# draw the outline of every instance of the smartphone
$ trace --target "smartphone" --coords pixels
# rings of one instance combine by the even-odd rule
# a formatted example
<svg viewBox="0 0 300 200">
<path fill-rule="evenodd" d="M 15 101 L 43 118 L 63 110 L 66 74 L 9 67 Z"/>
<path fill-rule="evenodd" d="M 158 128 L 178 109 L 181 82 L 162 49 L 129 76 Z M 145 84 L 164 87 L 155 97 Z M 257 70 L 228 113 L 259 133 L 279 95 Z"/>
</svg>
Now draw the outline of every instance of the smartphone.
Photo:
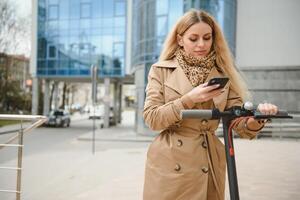
<svg viewBox="0 0 300 200">
<path fill-rule="evenodd" d="M 210 79 L 207 85 L 207 86 L 216 85 L 214 84 L 218 84 L 221 85 L 217 88 L 216 89 L 224 88 L 227 83 L 229 80 L 229 78 L 227 77 L 216 77 L 211 79 Z"/>
</svg>

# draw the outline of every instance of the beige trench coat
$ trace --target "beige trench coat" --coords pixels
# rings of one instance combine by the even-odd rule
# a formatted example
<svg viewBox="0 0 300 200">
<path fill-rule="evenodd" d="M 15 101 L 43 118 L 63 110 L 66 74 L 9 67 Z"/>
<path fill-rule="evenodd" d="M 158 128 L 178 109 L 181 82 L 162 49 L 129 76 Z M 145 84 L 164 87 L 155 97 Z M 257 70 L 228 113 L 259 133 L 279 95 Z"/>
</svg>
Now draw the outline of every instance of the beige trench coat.
<svg viewBox="0 0 300 200">
<path fill-rule="evenodd" d="M 224 199 L 225 175 L 226 162 L 224 145 L 214 133 L 218 126 L 220 120 L 190 119 L 180 119 L 180 111 L 184 109 L 203 109 L 206 105 L 200 103 L 194 104 L 186 94 L 194 88 L 175 59 L 156 63 L 151 67 L 148 78 L 148 84 L 146 90 L 146 98 L 144 106 L 144 120 L 152 130 L 157 130 L 161 131 L 150 146 L 148 152 L 145 173 L 144 193 L 143 196 L 144 200 L 218 200 Z M 212 105 L 222 111 L 234 105 L 242 105 L 241 98 L 230 89 L 230 82 L 225 86 L 225 92 L 213 99 Z M 250 138 L 254 138 L 257 132 L 251 131 L 246 129 L 244 120 L 233 128 L 241 137 Z M 213 77 L 219 77 L 224 75 L 219 70 L 213 69 L 206 81 Z"/>
</svg>

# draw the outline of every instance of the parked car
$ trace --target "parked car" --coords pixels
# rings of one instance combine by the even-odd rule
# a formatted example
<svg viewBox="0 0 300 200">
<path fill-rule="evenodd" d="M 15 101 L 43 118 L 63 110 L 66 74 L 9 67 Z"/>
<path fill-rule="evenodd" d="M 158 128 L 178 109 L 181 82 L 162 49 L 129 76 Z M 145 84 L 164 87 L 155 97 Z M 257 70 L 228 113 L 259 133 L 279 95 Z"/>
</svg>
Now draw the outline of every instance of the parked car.
<svg viewBox="0 0 300 200">
<path fill-rule="evenodd" d="M 104 122 L 105 108 L 103 104 L 99 105 L 95 106 L 97 107 L 92 107 L 89 112 L 89 119 L 98 119 L 100 120 L 96 123 L 100 123 L 100 127 L 103 128 L 104 126 Z M 113 111 L 113 107 L 110 107 L 109 120 L 109 124 L 111 125 L 115 125 L 114 119 L 113 115 L 114 117 Z"/>
<path fill-rule="evenodd" d="M 54 110 L 50 112 L 48 116 L 48 120 L 45 123 L 46 126 L 65 127 L 69 127 L 71 122 L 70 116 L 69 112 L 65 110 L 60 109 L 58 110 Z"/>
<path fill-rule="evenodd" d="M 104 117 L 105 110 L 104 109 L 104 105 L 98 105 L 94 107 L 91 107 L 89 110 L 89 119 L 103 119 Z"/>
</svg>

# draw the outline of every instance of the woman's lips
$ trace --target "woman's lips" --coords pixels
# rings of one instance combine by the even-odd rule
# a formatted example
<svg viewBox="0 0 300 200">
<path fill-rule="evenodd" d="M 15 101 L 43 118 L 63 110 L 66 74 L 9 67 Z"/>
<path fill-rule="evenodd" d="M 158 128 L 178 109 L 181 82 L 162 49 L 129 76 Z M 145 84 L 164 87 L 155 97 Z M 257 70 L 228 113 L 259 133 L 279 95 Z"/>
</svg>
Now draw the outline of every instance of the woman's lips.
<svg viewBox="0 0 300 200">
<path fill-rule="evenodd" d="M 202 55 L 206 53 L 206 50 L 202 50 L 204 51 L 193 51 L 197 54 Z"/>
</svg>

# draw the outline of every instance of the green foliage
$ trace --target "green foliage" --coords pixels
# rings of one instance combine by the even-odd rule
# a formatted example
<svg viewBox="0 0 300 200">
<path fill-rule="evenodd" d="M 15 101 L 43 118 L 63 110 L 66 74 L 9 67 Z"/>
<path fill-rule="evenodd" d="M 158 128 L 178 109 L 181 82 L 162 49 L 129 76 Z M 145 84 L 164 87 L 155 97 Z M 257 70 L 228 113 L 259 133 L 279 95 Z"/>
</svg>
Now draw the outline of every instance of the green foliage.
<svg viewBox="0 0 300 200">
<path fill-rule="evenodd" d="M 31 103 L 31 97 L 30 95 L 25 93 L 20 87 L 20 86 L 19 82 L 15 81 L 11 82 L 10 82 L 6 85 L 4 87 L 0 88 L 3 93 L 0 96 L 0 100 L 1 104 L 0 107 L 0 111 L 6 113 L 17 113 L 22 110 L 23 112 L 30 111 Z"/>
<path fill-rule="evenodd" d="M 19 114 L 21 110 L 24 114 L 30 112 L 31 106 L 31 95 L 22 90 L 21 86 L 20 81 L 14 81 L 9 78 L 13 75 L 9 73 L 8 67 L 1 67 L 0 70 L 0 78 L 1 76 L 0 85 L 0 112 L 3 113 L 17 113 Z"/>
<path fill-rule="evenodd" d="M 14 120 L 0 120 L 0 127 L 13 124 L 18 124 L 21 122 Z"/>
</svg>

